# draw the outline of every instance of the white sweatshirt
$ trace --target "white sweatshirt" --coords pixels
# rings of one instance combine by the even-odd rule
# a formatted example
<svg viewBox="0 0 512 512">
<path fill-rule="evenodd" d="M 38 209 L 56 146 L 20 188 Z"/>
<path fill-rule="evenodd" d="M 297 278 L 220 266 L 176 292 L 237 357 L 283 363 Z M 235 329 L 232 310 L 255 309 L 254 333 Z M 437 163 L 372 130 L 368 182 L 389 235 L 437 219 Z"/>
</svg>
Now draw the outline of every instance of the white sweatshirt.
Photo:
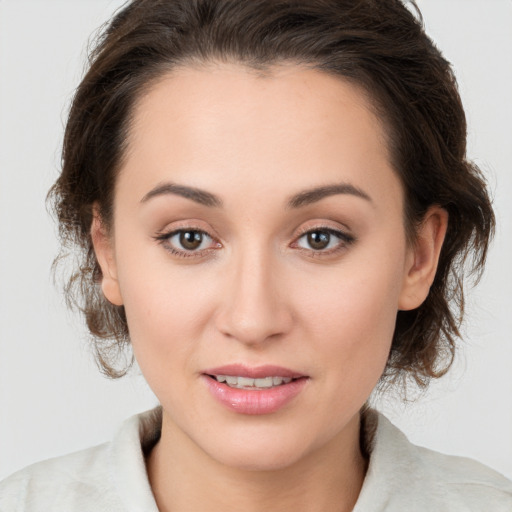
<svg viewBox="0 0 512 512">
<path fill-rule="evenodd" d="M 38 463 L 16 473 L 0 483 L 0 512 L 158 512 L 147 477 L 144 456 L 160 437 L 161 409 L 157 408 L 126 420 L 111 442 L 72 454 Z M 411 444 L 404 435 L 383 416 L 375 411 L 369 411 L 371 420 L 364 423 L 373 426 L 374 433 L 367 432 L 367 437 L 371 436 L 369 469 L 353 512 L 512 512 L 512 483 L 500 474 L 470 459 L 443 455 Z"/>
</svg>

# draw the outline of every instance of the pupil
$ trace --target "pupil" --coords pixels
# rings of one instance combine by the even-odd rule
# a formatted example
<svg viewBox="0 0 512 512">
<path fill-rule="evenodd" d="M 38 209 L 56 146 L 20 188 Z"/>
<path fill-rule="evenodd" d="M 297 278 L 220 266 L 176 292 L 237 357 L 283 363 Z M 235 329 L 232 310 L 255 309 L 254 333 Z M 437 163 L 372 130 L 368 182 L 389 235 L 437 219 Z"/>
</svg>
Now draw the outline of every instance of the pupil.
<svg viewBox="0 0 512 512">
<path fill-rule="evenodd" d="M 313 232 L 308 234 L 308 242 L 310 246 L 314 249 L 318 249 L 319 250 L 324 249 L 328 246 L 330 239 L 330 234 L 323 232 Z"/>
<path fill-rule="evenodd" d="M 203 236 L 202 233 L 195 231 L 190 231 L 186 232 L 182 232 L 180 235 L 180 243 L 184 248 L 188 250 L 192 250 L 196 249 L 201 245 Z"/>
</svg>

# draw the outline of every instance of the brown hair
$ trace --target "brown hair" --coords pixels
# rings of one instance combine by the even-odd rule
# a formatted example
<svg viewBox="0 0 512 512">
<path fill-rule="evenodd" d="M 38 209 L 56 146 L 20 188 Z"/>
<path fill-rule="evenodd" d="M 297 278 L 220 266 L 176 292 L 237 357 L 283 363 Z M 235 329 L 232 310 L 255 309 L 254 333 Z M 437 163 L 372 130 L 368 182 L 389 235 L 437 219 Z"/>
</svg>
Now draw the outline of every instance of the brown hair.
<svg viewBox="0 0 512 512">
<path fill-rule="evenodd" d="M 484 265 L 488 244 L 494 228 L 494 215 L 480 170 L 466 159 L 466 119 L 451 67 L 425 33 L 421 22 L 398 0 L 132 0 L 107 24 L 90 56 L 90 67 L 75 94 L 66 127 L 62 156 L 62 173 L 49 194 L 57 215 L 63 248 L 79 246 L 81 260 L 66 284 L 67 298 L 83 312 L 94 341 L 100 367 L 111 377 L 121 376 L 125 370 L 115 370 L 115 352 L 130 344 L 124 308 L 109 304 L 100 291 L 101 272 L 91 245 L 92 204 L 98 203 L 104 224 L 111 225 L 115 177 L 121 166 L 134 105 L 151 83 L 177 66 L 218 61 L 237 62 L 264 73 L 272 65 L 286 62 L 306 65 L 356 83 L 368 93 L 386 127 L 393 163 L 405 189 L 405 226 L 410 242 L 414 243 L 415 230 L 430 205 L 439 205 L 449 212 L 449 225 L 434 283 L 425 302 L 415 310 L 398 312 L 391 352 L 383 378 L 391 379 L 411 374 L 419 385 L 426 385 L 430 378 L 444 374 L 451 364 L 464 308 L 463 281 L 465 269 L 479 277 Z"/>
</svg>

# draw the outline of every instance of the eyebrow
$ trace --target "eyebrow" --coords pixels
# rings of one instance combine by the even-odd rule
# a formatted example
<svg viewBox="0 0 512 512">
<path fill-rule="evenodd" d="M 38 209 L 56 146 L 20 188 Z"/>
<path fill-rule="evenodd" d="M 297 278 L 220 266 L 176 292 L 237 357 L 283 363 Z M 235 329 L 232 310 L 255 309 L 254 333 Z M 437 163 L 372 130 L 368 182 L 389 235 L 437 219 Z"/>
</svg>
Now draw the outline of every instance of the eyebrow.
<svg viewBox="0 0 512 512">
<path fill-rule="evenodd" d="M 177 195 L 194 201 L 202 205 L 209 207 L 222 207 L 223 204 L 220 198 L 213 194 L 197 188 L 169 183 L 165 183 L 158 185 L 150 191 L 142 198 L 141 203 L 144 203 L 155 197 L 166 195 Z"/>
<path fill-rule="evenodd" d="M 299 192 L 290 198 L 287 202 L 287 208 L 294 209 L 303 207 L 319 201 L 327 197 L 340 194 L 346 194 L 356 196 L 372 203 L 372 198 L 362 190 L 348 183 L 335 184 L 317 187 Z M 209 192 L 193 187 L 171 183 L 164 183 L 157 186 L 150 191 L 142 198 L 141 203 L 144 203 L 155 197 L 167 195 L 175 195 L 183 197 L 205 206 L 219 208 L 223 206 L 222 200 L 217 196 Z"/>
<path fill-rule="evenodd" d="M 340 184 L 335 184 L 317 187 L 303 191 L 291 197 L 286 206 L 293 209 L 303 207 L 319 201 L 327 197 L 340 194 L 346 194 L 355 196 L 371 202 L 373 201 L 370 196 L 362 190 L 348 183 L 338 183 Z"/>
</svg>

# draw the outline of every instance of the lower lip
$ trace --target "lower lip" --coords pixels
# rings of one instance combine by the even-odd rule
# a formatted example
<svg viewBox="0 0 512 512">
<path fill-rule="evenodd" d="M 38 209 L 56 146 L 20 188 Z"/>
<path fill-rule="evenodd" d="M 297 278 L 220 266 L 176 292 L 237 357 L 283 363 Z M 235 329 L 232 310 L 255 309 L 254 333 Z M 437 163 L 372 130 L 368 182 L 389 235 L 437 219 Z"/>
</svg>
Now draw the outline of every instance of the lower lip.
<svg viewBox="0 0 512 512">
<path fill-rule="evenodd" d="M 295 398 L 303 389 L 306 383 L 309 379 L 305 377 L 294 380 L 286 384 L 267 389 L 258 389 L 252 390 L 233 388 L 206 375 L 202 375 L 210 392 L 216 400 L 229 409 L 240 414 L 253 415 L 257 415 L 270 414 L 278 411 Z"/>
</svg>

